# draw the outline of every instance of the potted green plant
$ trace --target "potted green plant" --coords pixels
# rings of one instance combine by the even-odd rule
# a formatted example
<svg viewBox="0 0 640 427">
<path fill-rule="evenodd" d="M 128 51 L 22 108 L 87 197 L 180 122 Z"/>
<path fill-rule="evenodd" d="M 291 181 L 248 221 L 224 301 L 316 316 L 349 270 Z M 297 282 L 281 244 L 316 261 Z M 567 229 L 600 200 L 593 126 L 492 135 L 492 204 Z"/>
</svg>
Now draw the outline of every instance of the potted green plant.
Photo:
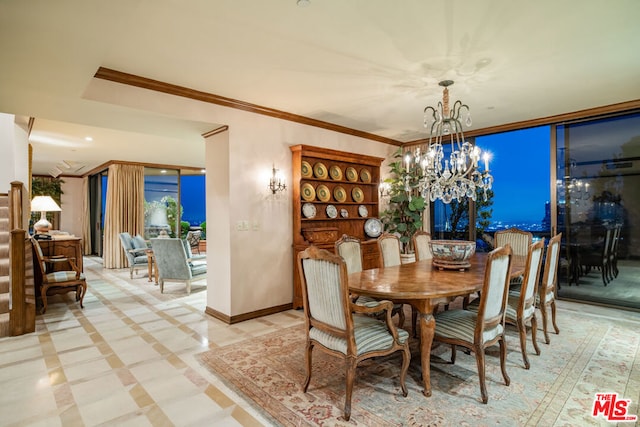
<svg viewBox="0 0 640 427">
<path fill-rule="evenodd" d="M 410 159 L 405 159 L 403 150 L 399 149 L 394 155 L 394 160 L 390 165 L 390 175 L 384 181 L 385 185 L 388 190 L 389 203 L 387 208 L 382 212 L 381 217 L 385 231 L 399 235 L 404 254 L 412 253 L 411 239 L 415 232 L 423 228 L 423 213 L 426 207 L 425 200 L 418 189 L 420 180 L 423 174 L 422 169 Z"/>
</svg>

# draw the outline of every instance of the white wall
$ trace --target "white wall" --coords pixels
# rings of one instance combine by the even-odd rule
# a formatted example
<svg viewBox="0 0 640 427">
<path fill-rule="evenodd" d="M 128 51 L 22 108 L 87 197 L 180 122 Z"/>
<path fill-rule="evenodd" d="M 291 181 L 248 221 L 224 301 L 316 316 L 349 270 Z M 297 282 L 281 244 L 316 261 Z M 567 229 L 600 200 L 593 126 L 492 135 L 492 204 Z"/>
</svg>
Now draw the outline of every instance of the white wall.
<svg viewBox="0 0 640 427">
<path fill-rule="evenodd" d="M 11 182 L 18 181 L 23 183 L 28 189 L 29 173 L 28 150 L 28 135 L 24 125 L 17 124 L 15 115 L 0 113 L 0 193 L 6 193 L 9 191 Z"/>
<path fill-rule="evenodd" d="M 91 98 L 188 120 L 208 122 L 230 126 L 227 132 L 209 138 L 204 143 L 207 172 L 207 231 L 208 283 L 207 306 L 231 317 L 292 302 L 293 264 L 292 241 L 292 206 L 289 191 L 282 198 L 273 198 L 267 189 L 268 179 L 273 163 L 291 182 L 291 145 L 304 144 L 387 158 L 395 151 L 396 147 L 356 137 L 283 120 L 114 83 L 94 80 L 91 84 Z M 237 231 L 238 221 L 248 221 L 249 231 Z"/>
<path fill-rule="evenodd" d="M 82 178 L 60 177 L 64 182 L 61 186 L 63 193 L 61 196 L 60 230 L 74 235 L 78 237 L 82 237 L 82 231 L 83 202 L 84 196 L 83 191 Z"/>
</svg>

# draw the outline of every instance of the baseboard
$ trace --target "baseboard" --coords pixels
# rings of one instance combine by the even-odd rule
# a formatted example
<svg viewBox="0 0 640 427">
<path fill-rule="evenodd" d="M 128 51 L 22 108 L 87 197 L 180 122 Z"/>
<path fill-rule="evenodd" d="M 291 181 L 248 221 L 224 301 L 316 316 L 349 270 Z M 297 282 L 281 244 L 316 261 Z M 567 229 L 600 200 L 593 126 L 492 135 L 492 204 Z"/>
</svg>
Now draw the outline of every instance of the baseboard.
<svg viewBox="0 0 640 427">
<path fill-rule="evenodd" d="M 229 316 L 214 309 L 207 306 L 205 309 L 205 314 L 209 315 L 227 324 L 232 324 L 281 312 L 288 310 L 292 308 L 292 303 L 271 307 L 255 311 L 233 316 Z"/>
</svg>

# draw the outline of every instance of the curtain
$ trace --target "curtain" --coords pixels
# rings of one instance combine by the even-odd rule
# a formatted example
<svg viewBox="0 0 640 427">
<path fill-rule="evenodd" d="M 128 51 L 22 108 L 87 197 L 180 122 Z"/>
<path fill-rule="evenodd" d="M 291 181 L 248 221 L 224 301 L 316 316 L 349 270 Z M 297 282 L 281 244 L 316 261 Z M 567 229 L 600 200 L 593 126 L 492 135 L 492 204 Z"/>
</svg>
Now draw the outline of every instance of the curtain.
<svg viewBox="0 0 640 427">
<path fill-rule="evenodd" d="M 83 251 L 84 255 L 92 255 L 92 242 L 90 214 L 89 184 L 89 178 L 84 176 L 82 183 L 83 205 L 82 217 L 81 218 L 82 222 L 81 227 L 82 227 Z"/>
<path fill-rule="evenodd" d="M 144 166 L 121 164 L 113 164 L 109 167 L 108 174 L 103 249 L 103 259 L 105 268 L 124 268 L 128 266 L 127 260 L 120 242 L 119 233 L 128 232 L 133 236 L 137 234 L 144 235 Z"/>
</svg>

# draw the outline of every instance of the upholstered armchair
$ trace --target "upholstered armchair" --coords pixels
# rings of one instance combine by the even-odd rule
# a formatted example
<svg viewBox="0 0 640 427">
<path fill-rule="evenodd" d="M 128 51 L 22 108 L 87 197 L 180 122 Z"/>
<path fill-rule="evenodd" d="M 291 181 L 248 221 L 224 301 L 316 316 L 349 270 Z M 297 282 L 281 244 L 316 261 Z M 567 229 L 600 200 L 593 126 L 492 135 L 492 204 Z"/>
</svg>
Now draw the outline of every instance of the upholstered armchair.
<svg viewBox="0 0 640 427">
<path fill-rule="evenodd" d="M 43 305 L 41 312 L 43 315 L 47 309 L 47 296 L 49 292 L 57 294 L 72 292 L 76 292 L 76 299 L 79 303 L 81 308 L 83 308 L 83 299 L 87 289 L 86 278 L 77 265 L 75 258 L 58 256 L 52 257 L 45 257 L 41 248 L 37 240 L 32 238 L 32 242 L 36 255 L 36 263 L 40 271 L 42 278 L 42 282 L 40 290 L 41 298 Z M 47 271 L 47 263 L 53 266 L 62 265 L 68 268 L 64 270 L 60 268 L 53 267 L 52 271 Z"/>
<path fill-rule="evenodd" d="M 145 252 L 149 249 L 146 242 L 142 236 L 138 235 L 133 237 L 127 232 L 119 233 L 121 244 L 128 261 L 130 272 L 130 278 L 133 278 L 134 271 L 137 275 L 137 268 L 141 266 L 148 267 L 148 258 Z"/>
<path fill-rule="evenodd" d="M 171 281 L 186 282 L 187 294 L 190 294 L 192 281 L 195 277 L 207 273 L 206 260 L 202 259 L 195 260 L 187 257 L 187 253 L 185 249 L 185 244 L 188 248 L 188 243 L 184 240 L 176 238 L 155 238 L 151 240 L 151 244 L 158 270 L 160 290 L 162 294 L 164 290 L 164 282 Z"/>
<path fill-rule="evenodd" d="M 306 329 L 306 379 L 303 387 L 305 394 L 310 384 L 312 368 L 312 352 L 315 347 L 332 356 L 341 358 L 345 361 L 346 375 L 346 391 L 344 413 L 345 420 L 349 421 L 351 410 L 351 399 L 357 364 L 366 359 L 390 354 L 398 351 L 402 351 L 403 359 L 400 375 L 400 384 L 403 396 L 408 395 L 405 382 L 410 360 L 409 338 L 407 332 L 394 326 L 391 316 L 392 306 L 391 301 L 381 301 L 374 307 L 361 306 L 351 302 L 347 279 L 347 267 L 343 258 L 328 251 L 312 246 L 298 254 L 298 264 L 301 280 Z M 370 314 L 385 310 L 384 321 L 371 317 Z"/>
</svg>

